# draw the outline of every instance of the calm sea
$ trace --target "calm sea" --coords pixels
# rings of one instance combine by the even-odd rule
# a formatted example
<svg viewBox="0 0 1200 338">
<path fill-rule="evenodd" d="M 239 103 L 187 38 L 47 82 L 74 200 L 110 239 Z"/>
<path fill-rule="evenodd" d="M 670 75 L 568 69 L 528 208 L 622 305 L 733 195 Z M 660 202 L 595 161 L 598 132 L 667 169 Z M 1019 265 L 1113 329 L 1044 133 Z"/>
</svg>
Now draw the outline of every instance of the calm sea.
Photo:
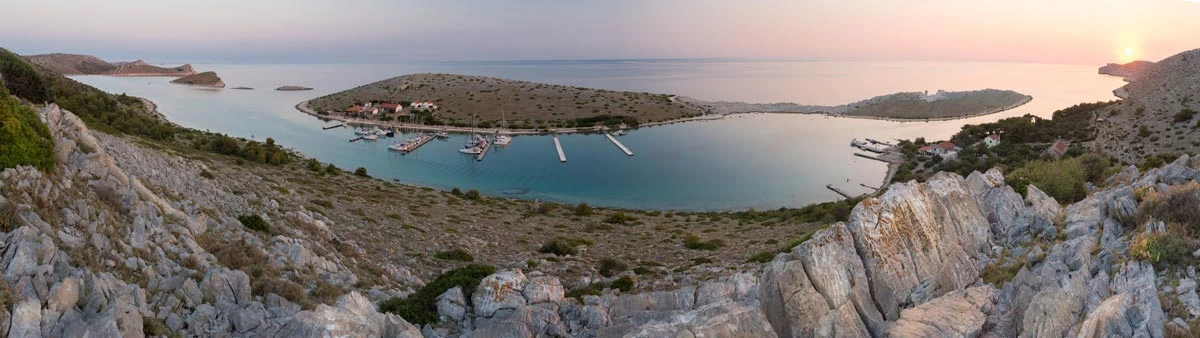
<svg viewBox="0 0 1200 338">
<path fill-rule="evenodd" d="M 1110 92 L 1124 83 L 1117 78 L 1097 75 L 1095 66 L 1083 65 L 941 62 L 834 62 L 738 60 L 615 60 L 589 61 L 474 62 L 337 65 L 197 65 L 198 70 L 215 70 L 229 87 L 246 86 L 257 90 L 204 89 L 168 84 L 169 78 L 129 78 L 82 76 L 73 78 L 113 93 L 124 93 L 150 98 L 169 119 L 184 126 L 261 140 L 270 137 L 303 153 L 346 169 L 365 167 L 372 176 L 440 189 L 475 189 L 490 195 L 640 209 L 730 210 L 796 207 L 839 198 L 825 187 L 828 183 L 852 193 L 867 192 L 860 184 L 879 186 L 886 169 L 882 163 L 855 157 L 848 144 L 852 138 L 896 139 L 918 137 L 945 138 L 967 123 L 980 123 L 1028 113 L 1048 117 L 1054 111 L 1077 103 L 1116 99 Z M 834 105 L 901 91 L 970 90 L 987 88 L 1012 89 L 1035 97 L 1028 105 L 1003 113 L 957 121 L 903 123 L 806 115 L 761 114 L 737 115 L 714 121 L 694 122 L 639 129 L 619 138 L 637 155 L 629 158 L 601 135 L 565 135 L 560 138 L 569 162 L 560 164 L 549 136 L 517 136 L 508 148 L 497 148 L 481 162 L 457 153 L 464 136 L 434 142 L 405 157 L 386 148 L 392 140 L 346 142 L 353 137 L 351 129 L 321 130 L 325 123 L 292 108 L 300 101 L 395 76 L 421 72 L 440 72 L 490 76 L 588 87 L 676 94 L 702 99 Z M 281 92 L 272 89 L 282 85 L 314 86 L 315 91 Z M 389 196 L 372 196 L 385 201 Z"/>
</svg>

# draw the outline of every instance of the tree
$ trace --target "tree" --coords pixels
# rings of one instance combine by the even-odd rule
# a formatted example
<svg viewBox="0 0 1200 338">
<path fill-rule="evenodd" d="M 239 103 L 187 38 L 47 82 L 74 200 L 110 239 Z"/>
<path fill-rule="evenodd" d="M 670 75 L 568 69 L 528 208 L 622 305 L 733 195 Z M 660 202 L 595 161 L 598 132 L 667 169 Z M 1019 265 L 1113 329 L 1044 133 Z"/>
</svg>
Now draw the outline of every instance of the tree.
<svg viewBox="0 0 1200 338">
<path fill-rule="evenodd" d="M 359 167 L 354 171 L 354 175 L 362 177 L 368 177 L 367 169 L 363 167 Z"/>
</svg>

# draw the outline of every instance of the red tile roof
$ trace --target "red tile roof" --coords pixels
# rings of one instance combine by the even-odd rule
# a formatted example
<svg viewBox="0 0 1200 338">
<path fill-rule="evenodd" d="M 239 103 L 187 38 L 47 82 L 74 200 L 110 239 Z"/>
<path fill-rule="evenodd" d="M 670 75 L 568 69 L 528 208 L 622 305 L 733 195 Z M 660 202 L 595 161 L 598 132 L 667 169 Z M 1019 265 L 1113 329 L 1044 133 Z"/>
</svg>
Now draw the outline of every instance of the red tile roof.
<svg viewBox="0 0 1200 338">
<path fill-rule="evenodd" d="M 392 109 L 394 110 L 402 107 L 401 106 L 401 105 L 397 103 L 384 103 L 380 104 L 380 107 L 388 109 Z"/>
<path fill-rule="evenodd" d="M 949 151 L 953 150 L 956 146 L 955 144 L 949 141 L 944 141 L 946 142 L 939 143 L 938 146 L 940 148 L 944 151 Z"/>
</svg>

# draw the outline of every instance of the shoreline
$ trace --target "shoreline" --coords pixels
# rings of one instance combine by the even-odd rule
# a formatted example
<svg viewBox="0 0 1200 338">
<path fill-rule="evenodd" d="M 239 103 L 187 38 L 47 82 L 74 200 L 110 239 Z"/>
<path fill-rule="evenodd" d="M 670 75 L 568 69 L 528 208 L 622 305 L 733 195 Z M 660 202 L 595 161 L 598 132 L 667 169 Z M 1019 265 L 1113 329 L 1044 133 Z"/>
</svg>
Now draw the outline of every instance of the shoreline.
<svg viewBox="0 0 1200 338">
<path fill-rule="evenodd" d="M 884 121 L 895 122 L 938 122 L 972 118 L 990 115 L 1000 113 L 1020 107 L 1032 101 L 1033 97 L 1028 95 L 1028 98 L 1018 103 L 1005 107 L 999 108 L 993 111 L 952 117 L 925 118 L 911 119 L 888 117 L 866 116 L 839 115 L 828 113 L 797 113 L 800 114 L 818 114 L 836 117 Z"/>
<path fill-rule="evenodd" d="M 590 133 L 604 131 L 598 127 L 586 128 L 561 128 L 545 130 L 529 129 L 483 128 L 460 127 L 448 126 L 419 125 L 403 123 L 392 121 L 382 121 L 351 118 L 338 115 L 321 115 L 310 109 L 307 105 L 310 100 L 304 100 L 294 106 L 295 110 L 323 120 L 339 121 L 349 125 L 362 125 L 395 128 L 401 128 L 425 131 L 445 131 L 453 133 L 497 132 L 503 135 L 536 135 L 559 134 Z M 639 124 L 637 127 L 626 129 L 635 129 L 695 121 L 719 120 L 730 114 L 724 115 L 710 114 L 700 116 Z"/>
</svg>

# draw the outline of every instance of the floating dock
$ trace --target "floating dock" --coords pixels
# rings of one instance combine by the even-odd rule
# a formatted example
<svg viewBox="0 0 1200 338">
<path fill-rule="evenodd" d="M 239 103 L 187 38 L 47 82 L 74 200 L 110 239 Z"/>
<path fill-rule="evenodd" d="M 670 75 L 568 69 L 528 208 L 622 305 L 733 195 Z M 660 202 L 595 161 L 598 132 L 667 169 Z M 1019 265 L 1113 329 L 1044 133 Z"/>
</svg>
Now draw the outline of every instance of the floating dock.
<svg viewBox="0 0 1200 338">
<path fill-rule="evenodd" d="M 420 147 L 428 143 L 437 137 L 432 134 L 425 134 L 420 136 L 419 136 L 413 141 L 406 143 L 398 145 L 389 146 L 389 149 L 399 151 L 403 154 L 410 153 L 416 151 Z"/>
<path fill-rule="evenodd" d="M 623 152 L 628 156 L 632 156 L 634 155 L 632 151 L 631 151 L 626 147 L 619 141 L 609 133 L 604 131 L 604 135 L 615 145 Z"/>
<path fill-rule="evenodd" d="M 342 127 L 346 125 L 343 123 L 338 123 L 334 125 L 324 126 L 322 128 L 323 130 L 327 130 Z"/>
<path fill-rule="evenodd" d="M 880 145 L 889 146 L 895 146 L 892 144 L 887 142 L 876 140 L 870 138 L 866 138 L 865 140 L 871 143 Z"/>
<path fill-rule="evenodd" d="M 564 163 L 568 161 L 564 153 L 563 149 L 556 133 L 552 138 L 557 151 L 558 156 L 560 161 Z"/>
<path fill-rule="evenodd" d="M 492 146 L 493 145 L 489 142 L 484 142 L 482 151 L 480 154 L 476 155 L 476 160 L 478 161 L 482 161 L 489 151 Z"/>
<path fill-rule="evenodd" d="M 848 194 L 835 187 L 831 184 L 828 184 L 826 187 L 830 190 L 842 196 L 847 199 L 851 199 L 854 197 L 852 197 Z"/>
<path fill-rule="evenodd" d="M 869 186 L 863 183 L 860 183 L 861 186 L 870 189 L 875 190 L 879 190 L 882 188 L 876 187 Z"/>
<path fill-rule="evenodd" d="M 350 139 L 349 142 L 355 142 L 364 139 L 364 137 L 362 136 L 357 136 L 357 137 Z"/>
</svg>

